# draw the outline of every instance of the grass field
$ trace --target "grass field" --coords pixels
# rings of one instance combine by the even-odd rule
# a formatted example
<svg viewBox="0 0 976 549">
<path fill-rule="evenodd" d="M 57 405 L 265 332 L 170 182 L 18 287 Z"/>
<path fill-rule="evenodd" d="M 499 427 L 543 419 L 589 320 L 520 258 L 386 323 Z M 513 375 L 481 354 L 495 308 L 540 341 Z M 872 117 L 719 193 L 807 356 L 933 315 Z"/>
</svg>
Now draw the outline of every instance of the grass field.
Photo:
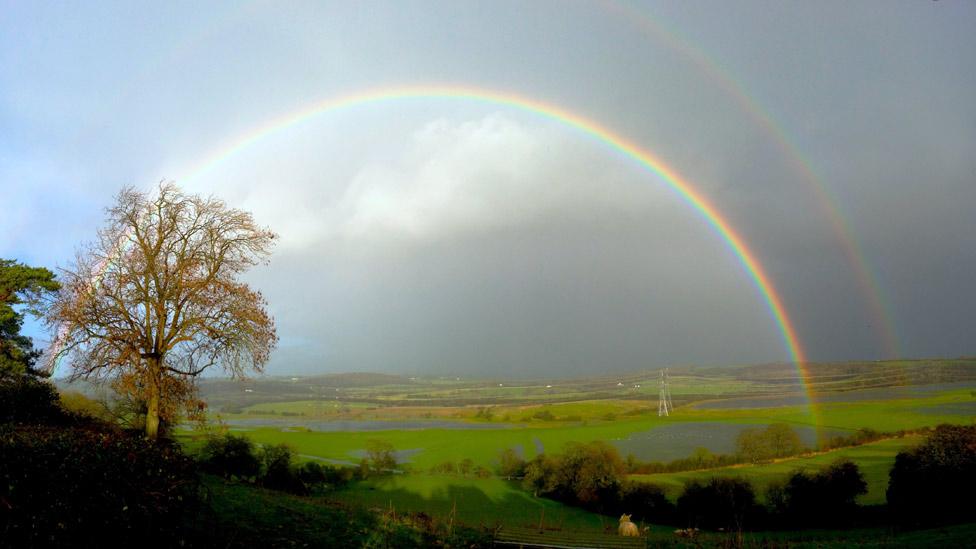
<svg viewBox="0 0 976 549">
<path fill-rule="evenodd" d="M 663 487 L 671 498 L 675 498 L 680 494 L 685 482 L 692 480 L 704 480 L 717 476 L 734 476 L 749 480 L 755 488 L 758 496 L 761 500 L 766 487 L 772 482 L 784 480 L 789 473 L 798 469 L 812 471 L 820 469 L 839 459 L 849 459 L 857 463 L 868 485 L 868 493 L 858 498 L 861 504 L 884 504 L 888 480 L 888 473 L 893 464 L 897 453 L 919 442 L 922 438 L 918 436 L 909 436 L 904 438 L 885 440 L 857 447 L 840 449 L 815 456 L 787 459 L 768 464 L 728 467 L 703 471 L 694 471 L 645 475 L 631 475 L 630 479 L 653 483 Z"/>
<path fill-rule="evenodd" d="M 822 402 L 814 406 L 793 405 L 752 408 L 698 409 L 691 403 L 679 406 L 671 417 L 656 416 L 656 395 L 644 394 L 656 381 L 648 376 L 632 376 L 622 388 L 611 378 L 546 389 L 544 385 L 503 386 L 493 383 L 437 379 L 424 384 L 386 385 L 318 392 L 333 399 L 299 399 L 250 402 L 239 414 L 223 414 L 230 421 L 266 416 L 280 423 L 272 427 L 236 427 L 258 444 L 287 443 L 304 459 L 323 459 L 350 464 L 358 462 L 370 439 L 386 440 L 405 456 L 405 473 L 358 482 L 328 496 L 343 505 L 405 512 L 421 511 L 443 519 L 451 517 L 468 525 L 537 526 L 541 517 L 548 526 L 602 532 L 609 519 L 545 499 L 534 498 L 516 483 L 498 479 L 429 474 L 431 466 L 468 459 L 492 470 L 501 449 L 514 448 L 527 460 L 541 451 L 557 454 L 569 442 L 640 440 L 642 445 L 620 444 L 648 453 L 640 459 L 672 459 L 658 444 L 672 448 L 706 438 L 715 440 L 722 428 L 783 422 L 799 427 L 821 426 L 828 433 L 846 433 L 863 427 L 890 432 L 947 423 L 970 424 L 976 414 L 972 387 L 923 391 L 906 398 L 903 392 L 872 400 Z M 674 499 L 687 480 L 723 476 L 740 476 L 752 482 L 760 499 L 769 483 L 784 480 L 791 471 L 819 469 L 842 457 L 856 462 L 865 476 L 869 492 L 860 498 L 862 504 L 883 504 L 890 468 L 897 452 L 921 440 L 916 435 L 767 464 L 668 474 L 632 476 L 664 487 Z M 765 540 L 792 546 L 874 546 L 872 539 L 885 539 L 896 547 L 900 542 L 881 530 L 749 534 L 756 545 Z M 690 376 L 674 377 L 686 383 L 681 394 L 698 395 L 683 402 L 736 395 L 748 398 L 769 388 L 769 384 L 727 377 Z M 375 421 L 372 431 L 315 431 L 302 424 L 319 420 Z M 415 428 L 426 420 L 449 421 L 471 429 Z M 667 529 L 659 529 L 652 534 L 656 543 L 680 547 Z M 183 432 L 184 442 L 193 450 L 195 433 Z M 721 535 L 710 533 L 706 544 L 723 542 Z M 680 439 L 686 430 L 701 436 Z M 443 399 L 440 404 L 430 404 L 427 398 Z"/>
<path fill-rule="evenodd" d="M 573 531 L 603 532 L 603 523 L 608 521 L 595 515 L 542 500 L 535 500 L 511 488 L 488 481 L 476 480 L 461 484 L 461 490 L 451 490 L 458 479 L 430 477 L 414 480 L 397 479 L 384 486 L 380 483 L 363 483 L 324 499 L 300 497 L 238 484 L 229 484 L 214 478 L 205 479 L 214 516 L 203 524 L 194 526 L 211 528 L 214 539 L 231 540 L 230 547 L 354 547 L 361 546 L 369 531 L 362 528 L 370 521 L 361 514 L 370 507 L 388 511 L 392 503 L 397 513 L 407 512 L 419 505 L 419 509 L 429 513 L 434 510 L 447 516 L 456 505 L 456 520 L 469 526 L 493 525 L 495 520 L 505 520 L 506 524 L 538 526 L 541 509 L 545 509 L 545 525 L 550 528 L 563 526 L 562 536 L 571 535 Z M 940 549 L 971 546 L 976 536 L 976 524 L 966 524 L 948 527 L 899 533 L 880 528 L 844 530 L 811 530 L 800 532 L 744 532 L 743 539 L 745 547 L 833 548 L 849 547 L 931 547 Z M 729 534 L 705 532 L 693 543 L 673 536 L 673 527 L 652 525 L 646 540 L 649 546 L 682 548 L 731 547 Z M 469 506 L 483 504 L 482 510 L 471 511 Z"/>
<path fill-rule="evenodd" d="M 534 410 L 548 410 L 558 419 L 553 421 L 535 420 L 514 428 L 465 430 L 459 429 L 397 429 L 397 423 L 390 421 L 389 430 L 362 432 L 318 432 L 299 429 L 257 428 L 246 431 L 258 443 L 289 443 L 301 454 L 342 461 L 357 460 L 369 439 L 380 439 L 390 442 L 397 450 L 412 450 L 411 467 L 424 471 L 439 463 L 470 458 L 476 464 L 490 467 L 502 449 L 515 447 L 526 458 L 532 458 L 540 447 L 547 452 L 558 452 L 570 441 L 586 442 L 596 440 L 612 441 L 626 439 L 633 434 L 668 424 L 686 424 L 693 429 L 689 422 L 724 422 L 740 424 L 762 424 L 785 422 L 800 426 L 816 425 L 815 417 L 807 407 L 799 406 L 759 409 L 699 410 L 688 407 L 679 408 L 673 416 L 664 419 L 644 412 L 645 404 L 585 401 L 573 403 L 505 408 L 513 415 L 528 414 Z M 914 399 L 829 403 L 819 404 L 816 411 L 821 423 L 833 430 L 850 430 L 867 427 L 882 431 L 917 428 L 945 423 L 971 423 L 973 416 L 957 413 L 938 413 L 938 409 L 973 402 L 972 391 L 954 390 Z M 274 403 L 275 410 L 307 408 L 307 402 L 296 402 L 289 405 Z M 580 416 L 581 421 L 558 421 L 564 416 Z M 287 417 L 296 426 L 302 426 L 302 417 Z M 652 453 L 642 459 L 655 459 Z M 466 414 L 474 413 L 472 409 L 465 409 Z"/>
<path fill-rule="evenodd" d="M 520 488 L 518 483 L 495 478 L 484 479 L 424 474 L 396 475 L 355 483 L 346 489 L 333 493 L 330 498 L 347 504 L 384 509 L 393 508 L 399 512 L 422 511 L 435 516 L 446 517 L 452 514 L 460 521 L 472 526 L 479 525 L 538 526 L 541 519 L 548 526 L 585 530 L 598 529 L 609 523 L 607 518 L 550 500 L 534 497 Z"/>
</svg>

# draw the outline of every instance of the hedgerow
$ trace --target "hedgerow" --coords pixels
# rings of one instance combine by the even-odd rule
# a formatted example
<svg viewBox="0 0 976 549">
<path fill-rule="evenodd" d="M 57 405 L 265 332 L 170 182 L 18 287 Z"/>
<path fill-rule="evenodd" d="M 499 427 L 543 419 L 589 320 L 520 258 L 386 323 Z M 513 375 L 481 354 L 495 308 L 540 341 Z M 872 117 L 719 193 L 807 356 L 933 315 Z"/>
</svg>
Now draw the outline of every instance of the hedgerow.
<svg viewBox="0 0 976 549">
<path fill-rule="evenodd" d="M 128 545 L 132 544 L 168 546 L 181 543 L 183 535 L 172 527 L 184 523 L 197 510 L 198 482 L 194 465 L 177 447 L 148 441 L 142 437 L 106 426 L 55 426 L 39 424 L 0 425 L 0 546 L 47 546 L 66 547 Z"/>
</svg>

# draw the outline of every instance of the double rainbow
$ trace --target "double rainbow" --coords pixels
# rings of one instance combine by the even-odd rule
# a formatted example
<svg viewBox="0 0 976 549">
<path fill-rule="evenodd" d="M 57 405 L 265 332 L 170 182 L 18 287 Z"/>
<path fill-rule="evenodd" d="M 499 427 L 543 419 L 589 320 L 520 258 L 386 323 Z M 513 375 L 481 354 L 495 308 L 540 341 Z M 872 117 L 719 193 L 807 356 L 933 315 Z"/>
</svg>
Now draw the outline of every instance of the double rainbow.
<svg viewBox="0 0 976 549">
<path fill-rule="evenodd" d="M 712 85 L 721 90 L 767 135 L 779 154 L 796 172 L 800 181 L 809 191 L 835 236 L 836 241 L 855 275 L 871 313 L 872 323 L 886 358 L 900 357 L 896 326 L 877 276 L 869 264 L 849 221 L 843 216 L 841 204 L 816 172 L 812 164 L 789 138 L 783 128 L 753 94 L 749 93 L 741 82 L 728 70 L 719 65 L 715 57 L 707 54 L 679 33 L 650 14 L 646 8 L 615 0 L 602 0 L 600 6 L 626 24 L 635 28 L 684 58 Z"/>
</svg>

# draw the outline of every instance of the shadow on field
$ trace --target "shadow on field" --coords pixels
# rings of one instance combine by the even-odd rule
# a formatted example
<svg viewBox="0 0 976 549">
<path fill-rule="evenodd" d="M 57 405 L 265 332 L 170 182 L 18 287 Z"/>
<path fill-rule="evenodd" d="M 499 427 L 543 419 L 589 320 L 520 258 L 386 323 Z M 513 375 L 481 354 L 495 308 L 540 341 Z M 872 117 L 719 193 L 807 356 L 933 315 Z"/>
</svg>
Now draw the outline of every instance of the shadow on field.
<svg viewBox="0 0 976 549">
<path fill-rule="evenodd" d="M 407 477 L 391 477 L 354 483 L 348 488 L 335 493 L 331 497 L 342 502 L 388 511 L 392 508 L 396 512 L 422 512 L 448 520 L 453 516 L 454 520 L 472 526 L 485 526 L 538 527 L 541 521 L 546 528 L 564 528 L 578 530 L 601 530 L 611 522 L 604 517 L 546 499 L 534 498 L 517 487 L 517 483 L 494 479 L 476 479 L 429 475 Z"/>
</svg>

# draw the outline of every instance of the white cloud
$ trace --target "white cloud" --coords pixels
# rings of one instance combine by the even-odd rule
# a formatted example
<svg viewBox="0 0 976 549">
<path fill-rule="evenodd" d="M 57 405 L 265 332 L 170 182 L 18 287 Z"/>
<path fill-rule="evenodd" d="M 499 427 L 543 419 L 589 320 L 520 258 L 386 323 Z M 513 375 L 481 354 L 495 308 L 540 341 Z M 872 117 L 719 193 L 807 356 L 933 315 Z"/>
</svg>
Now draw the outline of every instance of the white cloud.
<svg viewBox="0 0 976 549">
<path fill-rule="evenodd" d="M 554 215 L 575 217 L 588 216 L 597 210 L 631 209 L 648 198 L 647 189 L 633 188 L 617 180 L 619 161 L 600 154 L 594 148 L 552 128 L 532 127 L 497 114 L 459 124 L 440 119 L 427 124 L 412 135 L 408 146 L 396 160 L 366 166 L 354 176 L 326 221 L 326 233 L 349 239 L 433 239 L 521 225 Z"/>
<path fill-rule="evenodd" d="M 316 141 L 314 134 L 302 134 L 262 143 L 262 149 L 223 169 L 216 179 L 224 183 L 199 182 L 192 191 L 213 193 L 246 210 L 281 234 L 283 248 L 300 249 L 327 241 L 366 244 L 425 242 L 536 223 L 548 217 L 586 218 L 647 209 L 657 198 L 671 194 L 650 175 L 580 135 L 546 124 L 532 125 L 501 114 L 492 114 L 461 122 L 441 118 L 415 127 L 404 136 L 374 128 L 366 129 L 377 133 L 375 150 L 355 158 L 345 158 L 342 151 L 308 144 Z"/>
</svg>

